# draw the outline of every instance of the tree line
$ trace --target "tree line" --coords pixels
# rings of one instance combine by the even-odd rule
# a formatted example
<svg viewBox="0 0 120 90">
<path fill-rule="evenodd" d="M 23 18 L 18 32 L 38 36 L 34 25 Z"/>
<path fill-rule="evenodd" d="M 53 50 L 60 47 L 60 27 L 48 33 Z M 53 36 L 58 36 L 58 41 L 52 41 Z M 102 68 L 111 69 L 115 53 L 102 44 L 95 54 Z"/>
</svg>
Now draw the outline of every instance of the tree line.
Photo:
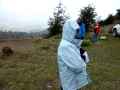
<svg viewBox="0 0 120 90">
<path fill-rule="evenodd" d="M 49 33 L 49 37 L 59 34 L 57 35 L 61 35 L 63 25 L 68 18 L 69 20 L 69 16 L 65 15 L 65 11 L 66 13 L 64 6 L 63 8 L 63 4 L 59 3 L 54 12 L 53 11 L 53 15 L 52 19 L 51 16 L 48 23 L 49 27 L 48 29 Z M 89 3 L 89 5 L 85 7 L 82 9 L 80 9 L 79 16 L 84 22 L 86 26 L 86 32 L 90 31 L 90 28 L 92 24 L 93 26 L 96 22 L 96 18 L 97 14 L 95 10 L 96 8 L 95 9 L 94 5 L 90 5 Z M 116 23 L 120 23 L 120 9 L 117 9 L 117 11 L 116 15 L 113 16 L 111 13 L 105 20 L 101 20 L 99 21 L 100 25 L 107 25 L 112 24 L 116 22 Z"/>
<path fill-rule="evenodd" d="M 50 37 L 59 34 L 57 35 L 61 35 L 63 25 L 68 18 L 69 20 L 69 16 L 68 16 L 64 13 L 66 12 L 64 6 L 63 8 L 63 4 L 61 3 L 59 3 L 55 10 L 53 14 L 53 15 L 52 19 L 51 16 L 48 23 L 49 26 L 48 31 L 49 31 L 49 35 Z M 94 23 L 95 23 L 95 18 L 97 15 L 97 13 L 95 11 L 95 7 L 93 7 L 93 6 L 89 4 L 89 5 L 80 10 L 79 15 L 79 17 L 83 20 L 86 25 L 86 30 L 88 33 L 90 25 Z"/>
<path fill-rule="evenodd" d="M 1 41 L 3 39 L 29 39 L 43 37 L 47 37 L 48 36 L 48 32 L 47 31 L 33 32 L 19 32 L 15 31 L 17 32 L 9 31 L 0 31 L 0 37 Z"/>
<path fill-rule="evenodd" d="M 115 24 L 119 23 L 120 25 L 120 9 L 115 10 L 117 11 L 115 15 L 109 14 L 107 18 L 105 20 L 101 20 L 100 24 L 103 25 Z"/>
<path fill-rule="evenodd" d="M 55 35 L 61 36 L 63 26 L 66 20 L 67 20 L 71 17 L 68 15 L 66 15 L 66 11 L 64 5 L 61 3 L 59 3 L 57 7 L 56 7 L 54 12 L 53 13 L 53 17 L 50 17 L 48 21 L 48 26 L 49 26 L 46 31 L 34 32 L 29 33 L 25 32 L 20 32 L 4 31 L 0 31 L 0 39 L 13 39 L 26 38 L 47 37 L 47 38 L 51 37 Z M 96 23 L 96 15 L 97 17 L 96 8 L 95 9 L 94 5 L 89 4 L 88 6 L 84 7 L 81 9 L 80 9 L 79 13 L 79 17 L 83 20 L 86 26 L 86 32 L 89 32 L 90 31 L 90 27 Z M 104 20 L 99 21 L 100 25 L 107 25 L 115 23 L 120 23 L 120 9 L 115 10 L 118 12 L 114 15 L 111 14 Z"/>
</svg>

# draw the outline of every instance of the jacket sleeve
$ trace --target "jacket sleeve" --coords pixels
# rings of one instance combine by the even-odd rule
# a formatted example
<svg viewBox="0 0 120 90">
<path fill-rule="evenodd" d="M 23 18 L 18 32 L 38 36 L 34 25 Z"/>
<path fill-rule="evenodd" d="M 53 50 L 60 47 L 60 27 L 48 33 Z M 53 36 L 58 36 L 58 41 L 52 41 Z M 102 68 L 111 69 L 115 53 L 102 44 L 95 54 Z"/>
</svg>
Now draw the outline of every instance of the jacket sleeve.
<svg viewBox="0 0 120 90">
<path fill-rule="evenodd" d="M 86 66 L 85 62 L 84 62 L 80 56 L 79 52 L 78 54 L 79 50 L 78 51 L 71 47 L 72 48 L 69 48 L 63 47 L 61 50 L 62 53 L 61 54 L 62 59 L 65 64 L 67 65 L 70 70 L 74 72 L 79 73 L 82 71 L 83 71 L 83 70 Z"/>
</svg>

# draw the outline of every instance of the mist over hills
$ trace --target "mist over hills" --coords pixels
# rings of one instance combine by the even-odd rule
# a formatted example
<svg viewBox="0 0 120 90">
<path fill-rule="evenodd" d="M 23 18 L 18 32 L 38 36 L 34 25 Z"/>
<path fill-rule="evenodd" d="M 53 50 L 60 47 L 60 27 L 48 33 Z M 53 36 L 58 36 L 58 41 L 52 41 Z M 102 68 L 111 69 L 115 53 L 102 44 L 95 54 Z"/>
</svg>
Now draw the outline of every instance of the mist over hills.
<svg viewBox="0 0 120 90">
<path fill-rule="evenodd" d="M 39 25 L 24 25 L 20 24 L 22 25 L 19 25 L 15 24 L 17 25 L 13 24 L 15 25 L 11 24 L 0 24 L 0 39 L 18 39 L 29 38 L 33 38 L 46 37 L 48 35 L 48 31 L 47 28 L 41 28 L 41 26 Z"/>
</svg>

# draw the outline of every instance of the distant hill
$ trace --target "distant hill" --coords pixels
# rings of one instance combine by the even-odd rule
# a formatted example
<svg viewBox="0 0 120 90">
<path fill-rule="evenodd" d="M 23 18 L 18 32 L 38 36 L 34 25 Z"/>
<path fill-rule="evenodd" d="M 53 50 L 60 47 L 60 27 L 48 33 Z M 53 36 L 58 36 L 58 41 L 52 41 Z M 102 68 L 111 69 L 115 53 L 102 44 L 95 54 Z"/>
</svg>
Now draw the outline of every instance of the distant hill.
<svg viewBox="0 0 120 90">
<path fill-rule="evenodd" d="M 19 32 L 15 31 L 17 32 L 9 31 L 0 31 L 0 39 L 19 39 L 32 38 L 46 37 L 48 36 L 48 31 L 46 30 L 42 30 L 44 31 L 40 31 L 34 32 L 36 31 L 32 32 Z"/>
</svg>

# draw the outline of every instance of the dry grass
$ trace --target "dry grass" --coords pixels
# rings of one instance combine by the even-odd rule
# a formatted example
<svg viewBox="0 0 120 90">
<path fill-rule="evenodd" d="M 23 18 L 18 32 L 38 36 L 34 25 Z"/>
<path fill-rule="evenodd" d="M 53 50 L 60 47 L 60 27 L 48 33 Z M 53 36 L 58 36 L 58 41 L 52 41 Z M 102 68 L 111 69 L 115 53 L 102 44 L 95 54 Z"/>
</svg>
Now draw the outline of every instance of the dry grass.
<svg viewBox="0 0 120 90">
<path fill-rule="evenodd" d="M 30 47 L 29 46 L 27 42 L 24 50 L 21 50 L 21 47 L 17 46 L 16 46 L 15 50 L 16 50 L 15 54 L 9 57 L 5 57 L 5 58 L 0 57 L 0 90 L 47 90 L 49 89 L 47 88 L 52 88 L 48 90 L 59 90 L 58 89 L 58 84 L 57 65 L 57 59 L 56 54 L 58 45 L 60 40 L 59 39 L 52 38 L 48 39 L 42 39 L 29 41 L 33 43 L 29 43 Z M 89 72 L 92 79 L 92 83 L 86 87 L 82 88 L 82 90 L 120 90 L 120 43 L 120 39 L 118 38 L 114 38 L 110 36 L 109 38 L 108 36 L 108 40 L 99 42 L 99 45 L 96 45 L 92 44 L 88 49 L 87 47 L 88 52 L 90 55 L 91 61 L 88 67 Z M 24 47 L 25 42 L 19 46 L 23 45 Z M 29 47 L 30 49 L 26 49 Z"/>
</svg>

